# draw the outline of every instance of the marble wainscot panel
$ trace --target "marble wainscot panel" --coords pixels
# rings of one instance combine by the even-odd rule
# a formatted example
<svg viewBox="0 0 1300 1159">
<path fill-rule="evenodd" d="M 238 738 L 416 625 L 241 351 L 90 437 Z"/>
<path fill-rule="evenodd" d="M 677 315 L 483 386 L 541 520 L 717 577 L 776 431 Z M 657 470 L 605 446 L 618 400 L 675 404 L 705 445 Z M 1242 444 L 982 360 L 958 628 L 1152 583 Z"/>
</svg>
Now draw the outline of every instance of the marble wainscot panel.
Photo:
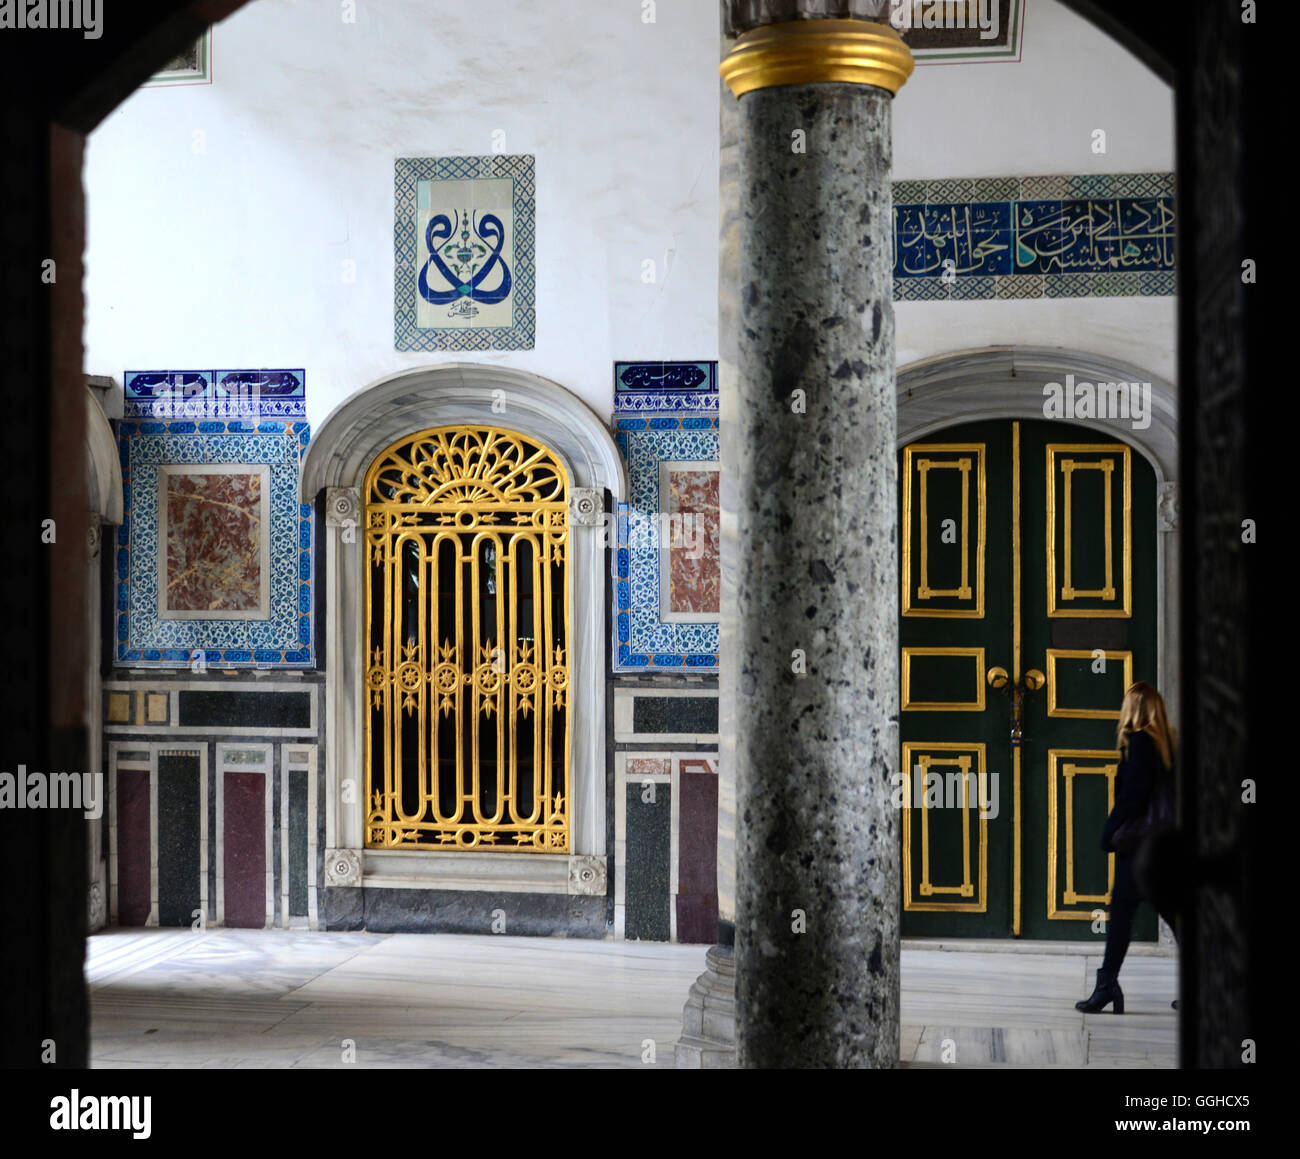
<svg viewBox="0 0 1300 1159">
<path fill-rule="evenodd" d="M 716 939 L 718 914 L 716 860 L 717 799 L 717 753 L 626 751 L 616 755 L 614 936 L 628 940 L 671 941 L 711 944 Z"/>
<path fill-rule="evenodd" d="M 251 682 L 218 672 L 187 679 L 188 674 L 163 671 L 135 674 L 130 681 L 106 681 L 107 873 L 110 920 L 122 925 L 192 926 L 201 913 L 203 925 L 320 929 L 320 885 L 323 875 L 323 811 L 318 808 L 320 793 L 318 687 L 307 674 Z"/>
<path fill-rule="evenodd" d="M 671 671 L 717 672 L 719 642 L 719 527 L 716 477 L 720 457 L 717 414 L 689 414 L 614 416 L 615 437 L 627 463 L 630 501 L 616 506 L 616 548 L 613 554 L 615 607 L 614 668 L 616 672 Z"/>
<path fill-rule="evenodd" d="M 1167 296 L 1176 293 L 1174 180 L 1172 172 L 1109 175 L 966 178 L 895 182 L 893 186 L 894 300 L 1058 298 L 1101 296 Z"/>
<path fill-rule="evenodd" d="M 117 431 L 124 487 L 124 519 L 117 532 L 115 563 L 115 665 L 134 667 L 311 667 L 314 663 L 313 618 L 313 522 L 311 508 L 296 497 L 300 464 L 310 438 L 305 413 L 305 374 L 301 371 L 164 371 L 125 373 L 125 417 Z"/>
<path fill-rule="evenodd" d="M 395 303 L 394 309 L 395 349 L 420 351 L 532 349 L 535 342 L 535 164 L 532 155 L 493 155 L 432 158 L 397 158 L 395 165 L 394 269 Z"/>
</svg>

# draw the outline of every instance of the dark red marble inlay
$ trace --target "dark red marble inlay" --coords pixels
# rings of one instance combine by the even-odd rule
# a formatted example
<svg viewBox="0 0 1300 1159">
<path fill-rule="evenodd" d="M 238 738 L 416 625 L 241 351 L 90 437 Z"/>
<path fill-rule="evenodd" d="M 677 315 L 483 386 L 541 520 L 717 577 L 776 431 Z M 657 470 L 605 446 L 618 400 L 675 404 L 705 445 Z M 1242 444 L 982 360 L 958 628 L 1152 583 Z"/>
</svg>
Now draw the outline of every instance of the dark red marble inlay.
<svg viewBox="0 0 1300 1159">
<path fill-rule="evenodd" d="M 167 480 L 167 609 L 173 611 L 258 611 L 261 601 L 262 481 L 261 474 L 171 474 Z"/>
<path fill-rule="evenodd" d="M 146 926 L 151 908 L 150 791 L 148 771 L 119 769 L 116 774 L 117 865 L 118 879 L 118 923 L 122 926 Z"/>
<path fill-rule="evenodd" d="M 229 927 L 262 928 L 267 925 L 265 828 L 266 824 L 266 783 L 264 774 L 224 772 L 223 797 L 224 830 L 223 834 L 224 914 L 225 925 Z"/>
<path fill-rule="evenodd" d="M 714 943 L 717 938 L 717 857 L 716 846 L 718 795 L 718 777 L 710 772 L 688 772 L 684 761 L 679 781 L 679 820 L 677 922 L 677 939 L 684 943 Z"/>
</svg>

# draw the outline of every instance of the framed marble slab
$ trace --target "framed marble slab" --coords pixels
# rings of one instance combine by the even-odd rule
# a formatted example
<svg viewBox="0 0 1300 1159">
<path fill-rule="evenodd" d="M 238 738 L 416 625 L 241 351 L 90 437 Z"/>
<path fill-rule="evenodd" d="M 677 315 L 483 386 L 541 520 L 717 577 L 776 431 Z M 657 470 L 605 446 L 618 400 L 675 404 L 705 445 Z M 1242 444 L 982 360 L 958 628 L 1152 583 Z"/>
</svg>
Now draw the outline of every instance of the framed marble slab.
<svg viewBox="0 0 1300 1159">
<path fill-rule="evenodd" d="M 660 619 L 666 623 L 716 623 L 720 621 L 720 578 L 719 499 L 720 467 L 719 462 L 664 460 L 659 462 L 659 501 Z"/>
<path fill-rule="evenodd" d="M 208 464 L 166 464 L 158 466 L 158 615 L 160 619 L 268 619 L 270 615 L 270 465 Z"/>
<path fill-rule="evenodd" d="M 122 668 L 165 668 L 309 668 L 314 666 L 314 533 L 312 508 L 297 497 L 300 463 L 310 437 L 306 421 L 160 421 L 128 417 L 119 426 L 119 453 L 123 472 L 124 514 L 114 545 L 115 594 L 113 663 Z M 226 511 L 225 527 L 214 527 L 210 519 L 178 514 L 191 505 Z M 204 563 L 182 590 L 174 583 L 191 559 Z M 254 534 L 250 516 L 260 521 Z"/>
<path fill-rule="evenodd" d="M 697 553 L 693 544 L 681 543 L 678 557 L 679 599 L 675 609 L 671 589 L 665 599 L 665 575 L 672 581 L 673 502 L 672 491 L 673 473 L 682 470 L 686 478 L 711 472 L 714 479 L 720 451 L 717 414 L 662 414 L 646 416 L 614 416 L 614 436 L 628 466 L 629 501 L 616 504 L 616 545 L 613 553 L 615 618 L 613 667 L 616 672 L 674 671 L 717 672 L 720 634 L 719 614 L 710 610 L 690 610 L 710 602 L 707 594 L 686 595 L 686 588 L 707 590 L 720 582 L 712 577 L 718 561 L 716 532 L 712 537 L 715 547 Z M 709 481 L 703 489 L 707 495 L 712 485 Z"/>
<path fill-rule="evenodd" d="M 394 272 L 395 349 L 416 351 L 532 349 L 535 343 L 535 162 L 533 156 L 497 154 L 484 156 L 396 159 L 395 167 Z"/>
</svg>

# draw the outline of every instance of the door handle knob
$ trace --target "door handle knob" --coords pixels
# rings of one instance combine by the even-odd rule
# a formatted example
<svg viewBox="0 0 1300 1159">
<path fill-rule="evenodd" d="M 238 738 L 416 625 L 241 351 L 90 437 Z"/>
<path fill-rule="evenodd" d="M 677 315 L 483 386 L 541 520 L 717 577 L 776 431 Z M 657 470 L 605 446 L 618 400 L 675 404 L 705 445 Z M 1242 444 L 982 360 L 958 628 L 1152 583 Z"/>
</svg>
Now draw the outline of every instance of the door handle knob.
<svg viewBox="0 0 1300 1159">
<path fill-rule="evenodd" d="M 1046 682 L 1046 678 L 1042 671 L 1035 669 L 1030 669 L 1025 673 L 1024 680 L 1025 687 L 1029 690 L 1036 691 L 1042 688 Z"/>
<path fill-rule="evenodd" d="M 989 668 L 986 675 L 987 682 L 991 688 L 1002 688 L 1007 684 L 1009 677 L 1005 668 L 998 666 Z"/>
</svg>

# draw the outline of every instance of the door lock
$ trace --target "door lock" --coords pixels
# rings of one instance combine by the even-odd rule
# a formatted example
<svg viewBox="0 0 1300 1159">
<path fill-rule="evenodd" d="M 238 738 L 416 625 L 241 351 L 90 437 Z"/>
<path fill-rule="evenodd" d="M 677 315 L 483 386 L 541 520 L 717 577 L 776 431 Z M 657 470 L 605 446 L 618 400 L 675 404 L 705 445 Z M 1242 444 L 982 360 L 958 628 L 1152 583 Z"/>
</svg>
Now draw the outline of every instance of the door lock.
<svg viewBox="0 0 1300 1159">
<path fill-rule="evenodd" d="M 1046 678 L 1041 670 L 1031 669 L 1024 673 L 1021 679 L 1012 684 L 1005 668 L 996 666 L 988 669 L 986 679 L 990 687 L 1008 692 L 1011 699 L 1011 718 L 1010 739 L 1013 747 L 1020 747 L 1023 742 L 1023 710 L 1025 693 L 1039 690 L 1046 684 Z"/>
</svg>

